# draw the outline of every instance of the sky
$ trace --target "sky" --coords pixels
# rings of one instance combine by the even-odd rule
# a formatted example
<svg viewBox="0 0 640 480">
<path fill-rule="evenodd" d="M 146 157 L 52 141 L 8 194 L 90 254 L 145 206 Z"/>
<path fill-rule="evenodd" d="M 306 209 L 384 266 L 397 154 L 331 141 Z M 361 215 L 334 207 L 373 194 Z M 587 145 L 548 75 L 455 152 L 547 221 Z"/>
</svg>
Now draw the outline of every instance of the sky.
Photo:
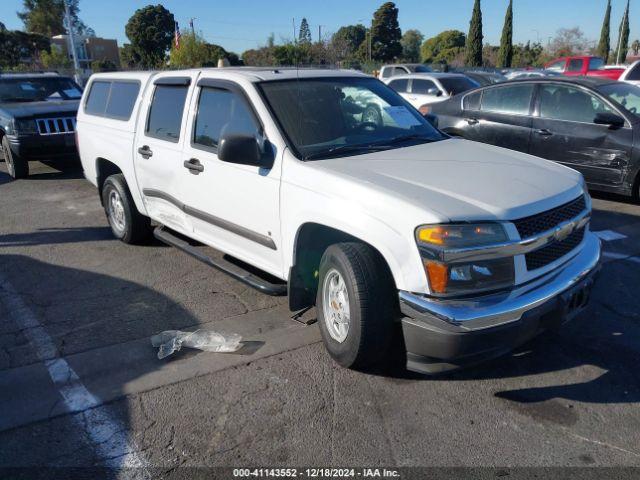
<svg viewBox="0 0 640 480">
<path fill-rule="evenodd" d="M 274 33 L 276 41 L 293 38 L 293 21 L 298 26 L 303 16 L 307 18 L 315 41 L 320 26 L 324 37 L 344 25 L 359 23 L 368 25 L 374 12 L 385 0 L 80 0 L 80 18 L 101 37 L 117 39 L 119 44 L 127 43 L 124 26 L 135 10 L 151 3 L 160 3 L 173 13 L 183 32 L 188 28 L 189 18 L 194 17 L 195 28 L 207 41 L 221 45 L 227 50 L 241 54 L 244 50 L 264 45 L 269 35 Z M 514 42 L 539 41 L 546 44 L 559 28 L 579 26 L 589 40 L 598 41 L 607 0 L 514 0 Z M 418 29 L 428 38 L 444 30 L 455 29 L 467 32 L 474 0 L 396 0 L 401 30 Z M 498 45 L 508 0 L 482 0 L 484 42 Z M 22 8 L 23 0 L 0 0 L 2 7 L 0 19 L 9 29 L 22 29 L 23 25 L 15 13 Z M 612 45 L 616 43 L 618 27 L 627 0 L 612 0 Z M 631 39 L 640 38 L 640 9 L 640 1 L 630 0 Z"/>
</svg>

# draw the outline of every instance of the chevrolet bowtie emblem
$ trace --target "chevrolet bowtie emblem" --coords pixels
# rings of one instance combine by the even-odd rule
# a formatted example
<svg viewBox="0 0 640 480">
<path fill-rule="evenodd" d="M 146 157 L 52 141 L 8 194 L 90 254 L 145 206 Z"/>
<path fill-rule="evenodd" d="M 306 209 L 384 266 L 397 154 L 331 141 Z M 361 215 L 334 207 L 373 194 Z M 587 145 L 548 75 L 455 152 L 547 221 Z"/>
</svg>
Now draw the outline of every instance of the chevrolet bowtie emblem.
<svg viewBox="0 0 640 480">
<path fill-rule="evenodd" d="M 560 227 L 555 231 L 553 236 L 556 241 L 560 242 L 564 240 L 575 230 L 576 226 L 576 222 L 571 222 Z"/>
</svg>

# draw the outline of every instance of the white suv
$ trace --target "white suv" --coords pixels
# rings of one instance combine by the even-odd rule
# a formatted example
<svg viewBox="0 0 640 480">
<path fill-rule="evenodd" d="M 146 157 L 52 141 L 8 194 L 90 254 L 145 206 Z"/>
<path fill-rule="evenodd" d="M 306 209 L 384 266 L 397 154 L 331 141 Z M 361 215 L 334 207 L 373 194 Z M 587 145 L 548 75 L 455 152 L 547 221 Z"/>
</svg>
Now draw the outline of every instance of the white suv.
<svg viewBox="0 0 640 480">
<path fill-rule="evenodd" d="M 430 109 L 426 107 L 432 104 L 442 102 L 453 96 L 480 86 L 477 82 L 462 74 L 450 73 L 431 73 L 425 74 L 424 73 L 409 75 L 399 75 L 384 81 L 423 114 L 429 113 Z"/>
<path fill-rule="evenodd" d="M 535 157 L 487 145 L 450 138 L 435 129 L 400 96 L 375 78 L 344 71 L 222 68 L 178 71 L 97 74 L 92 76 L 83 95 L 77 125 L 80 154 L 87 179 L 96 186 L 114 235 L 127 243 L 146 242 L 152 235 L 270 295 L 288 294 L 292 311 L 316 306 L 322 336 L 329 353 L 343 366 L 360 368 L 385 359 L 394 331 L 402 328 L 409 369 L 426 372 L 445 371 L 507 352 L 545 328 L 571 318 L 585 306 L 600 257 L 600 242 L 589 230 L 591 203 L 582 178 L 576 171 Z M 232 263 L 203 252 L 193 241 L 205 244 L 242 261 Z M 371 104 L 382 110 L 380 121 L 371 121 L 366 113 Z"/>
</svg>

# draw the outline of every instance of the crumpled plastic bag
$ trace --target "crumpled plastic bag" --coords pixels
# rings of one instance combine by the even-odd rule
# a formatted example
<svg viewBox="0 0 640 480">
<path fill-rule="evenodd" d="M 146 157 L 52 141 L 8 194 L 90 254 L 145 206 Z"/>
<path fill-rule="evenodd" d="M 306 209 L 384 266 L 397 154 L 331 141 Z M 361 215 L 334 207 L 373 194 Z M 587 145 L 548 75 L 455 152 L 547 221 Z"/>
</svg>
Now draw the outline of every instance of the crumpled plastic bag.
<svg viewBox="0 0 640 480">
<path fill-rule="evenodd" d="M 174 330 L 169 330 L 160 333 L 151 337 L 151 342 L 154 347 L 159 347 L 158 358 L 162 359 L 178 351 L 184 346 L 210 352 L 227 353 L 234 352 L 242 347 L 241 341 L 242 337 L 235 333 L 229 334 L 203 330 L 199 330 L 192 332 L 186 332 Z"/>
</svg>

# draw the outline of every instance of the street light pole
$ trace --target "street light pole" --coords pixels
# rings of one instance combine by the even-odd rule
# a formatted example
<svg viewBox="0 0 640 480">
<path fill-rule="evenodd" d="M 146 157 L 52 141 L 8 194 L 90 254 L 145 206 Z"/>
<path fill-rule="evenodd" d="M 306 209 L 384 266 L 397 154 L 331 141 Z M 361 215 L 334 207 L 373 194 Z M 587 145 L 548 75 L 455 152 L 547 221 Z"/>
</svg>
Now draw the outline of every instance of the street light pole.
<svg viewBox="0 0 640 480">
<path fill-rule="evenodd" d="M 67 25 L 68 34 L 69 42 L 69 47 L 71 51 L 74 65 L 74 78 L 76 83 L 80 83 L 80 79 L 79 70 L 80 70 L 75 43 L 73 25 L 67 0 L 63 0 L 65 14 L 65 18 Z"/>
</svg>

